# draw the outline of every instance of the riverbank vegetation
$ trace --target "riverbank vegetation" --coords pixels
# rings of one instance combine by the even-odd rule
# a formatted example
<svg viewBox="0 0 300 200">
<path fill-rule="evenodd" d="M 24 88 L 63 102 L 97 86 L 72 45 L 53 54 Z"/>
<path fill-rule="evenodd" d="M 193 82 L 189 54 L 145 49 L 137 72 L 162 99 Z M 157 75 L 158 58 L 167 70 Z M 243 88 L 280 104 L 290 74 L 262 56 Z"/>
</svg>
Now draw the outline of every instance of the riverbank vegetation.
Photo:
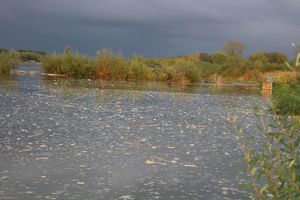
<svg viewBox="0 0 300 200">
<path fill-rule="evenodd" d="M 275 85 L 274 90 L 274 94 L 272 98 L 272 102 L 273 108 L 276 113 L 281 115 L 300 116 L 300 81 L 296 83 L 288 85 Z"/>
<path fill-rule="evenodd" d="M 271 74 L 276 74 L 280 77 L 280 81 L 285 79 L 296 79 L 291 70 L 287 66 L 284 62 L 289 62 L 288 58 L 285 54 L 278 52 L 259 52 L 253 53 L 247 58 L 242 58 L 243 45 L 237 42 L 225 44 L 224 51 L 216 52 L 211 54 L 203 53 L 198 53 L 190 55 L 162 58 L 148 58 L 138 55 L 134 55 L 130 58 L 126 58 L 120 53 L 115 53 L 108 49 L 102 49 L 98 51 L 95 57 L 90 57 L 79 53 L 75 53 L 68 47 L 63 54 L 59 54 L 55 53 L 47 55 L 42 61 L 42 66 L 45 73 L 56 73 L 65 75 L 71 77 L 79 77 L 106 80 L 135 81 L 150 81 L 173 82 L 183 84 L 196 83 L 200 81 L 211 82 L 240 81 L 251 81 L 260 82 L 267 76 Z"/>
</svg>

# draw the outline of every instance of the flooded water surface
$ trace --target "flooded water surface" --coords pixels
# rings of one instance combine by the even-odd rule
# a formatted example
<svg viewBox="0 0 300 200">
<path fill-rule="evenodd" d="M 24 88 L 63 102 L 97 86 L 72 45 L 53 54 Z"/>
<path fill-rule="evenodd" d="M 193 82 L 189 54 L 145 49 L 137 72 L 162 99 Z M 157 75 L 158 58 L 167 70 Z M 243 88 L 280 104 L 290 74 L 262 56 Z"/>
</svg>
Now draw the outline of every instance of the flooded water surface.
<svg viewBox="0 0 300 200">
<path fill-rule="evenodd" d="M 149 199 L 248 199 L 248 189 L 241 188 L 239 185 L 248 181 L 247 175 L 241 168 L 243 164 L 242 154 L 227 117 L 231 115 L 237 115 L 241 124 L 247 134 L 257 134 L 256 121 L 252 111 L 255 106 L 265 106 L 264 100 L 254 90 L 235 88 L 220 88 L 197 86 L 186 88 L 154 83 L 115 83 L 62 79 L 52 80 L 36 76 L 20 76 L 0 80 L 0 199 L 114 199 L 118 200 Z M 22 65 L 24 69 L 34 69 L 39 67 L 32 65 Z"/>
</svg>

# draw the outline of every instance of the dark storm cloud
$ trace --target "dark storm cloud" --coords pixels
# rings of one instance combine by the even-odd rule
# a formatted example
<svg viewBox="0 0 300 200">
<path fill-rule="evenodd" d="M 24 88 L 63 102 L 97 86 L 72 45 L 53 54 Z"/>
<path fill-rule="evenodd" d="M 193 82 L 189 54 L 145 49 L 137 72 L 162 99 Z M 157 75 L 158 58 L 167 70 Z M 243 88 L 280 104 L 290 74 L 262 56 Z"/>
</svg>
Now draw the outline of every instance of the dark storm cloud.
<svg viewBox="0 0 300 200">
<path fill-rule="evenodd" d="M 292 50 L 288 44 L 293 41 L 300 43 L 300 1 L 296 0 L 203 0 L 190 0 L 186 1 L 178 0 L 80 0 L 28 0 L 24 1 L 16 0 L 0 0 L 0 45 L 7 48 L 26 48 L 48 50 L 62 50 L 64 45 L 69 44 L 75 48 L 84 52 L 91 53 L 104 46 L 123 51 L 127 55 L 135 53 L 151 56 L 163 56 L 190 53 L 197 51 L 206 51 L 210 52 L 219 50 L 226 41 L 232 39 L 239 39 L 246 43 L 248 52 L 261 49 L 270 50 L 281 50 L 291 54 Z"/>
</svg>

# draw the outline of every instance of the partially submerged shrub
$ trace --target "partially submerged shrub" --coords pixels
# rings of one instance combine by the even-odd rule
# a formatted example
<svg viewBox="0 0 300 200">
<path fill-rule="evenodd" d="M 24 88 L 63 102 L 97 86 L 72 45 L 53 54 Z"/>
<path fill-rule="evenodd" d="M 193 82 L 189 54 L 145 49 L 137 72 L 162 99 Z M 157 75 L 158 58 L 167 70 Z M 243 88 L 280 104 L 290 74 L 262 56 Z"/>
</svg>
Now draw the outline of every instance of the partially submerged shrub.
<svg viewBox="0 0 300 200">
<path fill-rule="evenodd" d="M 43 59 L 42 66 L 44 72 L 48 73 L 61 74 L 72 77 L 80 78 L 89 77 L 93 77 L 95 73 L 95 69 L 94 66 L 93 61 L 90 57 L 83 55 L 79 53 L 73 53 L 73 51 L 65 51 L 65 53 L 63 54 L 57 54 L 55 53 L 47 56 Z"/>
</svg>

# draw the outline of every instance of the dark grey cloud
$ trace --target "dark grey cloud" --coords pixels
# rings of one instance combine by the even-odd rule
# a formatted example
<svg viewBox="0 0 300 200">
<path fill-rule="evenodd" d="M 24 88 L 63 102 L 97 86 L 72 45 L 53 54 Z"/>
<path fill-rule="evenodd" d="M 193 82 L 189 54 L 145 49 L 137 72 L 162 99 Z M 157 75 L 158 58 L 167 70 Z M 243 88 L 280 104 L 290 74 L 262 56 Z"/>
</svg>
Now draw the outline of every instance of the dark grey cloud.
<svg viewBox="0 0 300 200">
<path fill-rule="evenodd" d="M 104 46 L 121 51 L 126 55 L 137 53 L 148 56 L 166 56 L 204 51 L 211 52 L 220 50 L 225 42 L 232 39 L 238 39 L 247 44 L 247 52 L 262 50 L 280 50 L 292 55 L 293 49 L 289 46 L 292 41 L 300 43 L 300 0 L 190 0 L 186 1 L 178 0 L 79 0 L 28 0 L 24 1 L 16 0 L 0 0 L 0 46 L 8 48 L 26 48 L 53 51 L 61 51 L 66 44 L 71 45 L 76 49 L 86 53 L 93 54 L 98 49 Z"/>
</svg>

